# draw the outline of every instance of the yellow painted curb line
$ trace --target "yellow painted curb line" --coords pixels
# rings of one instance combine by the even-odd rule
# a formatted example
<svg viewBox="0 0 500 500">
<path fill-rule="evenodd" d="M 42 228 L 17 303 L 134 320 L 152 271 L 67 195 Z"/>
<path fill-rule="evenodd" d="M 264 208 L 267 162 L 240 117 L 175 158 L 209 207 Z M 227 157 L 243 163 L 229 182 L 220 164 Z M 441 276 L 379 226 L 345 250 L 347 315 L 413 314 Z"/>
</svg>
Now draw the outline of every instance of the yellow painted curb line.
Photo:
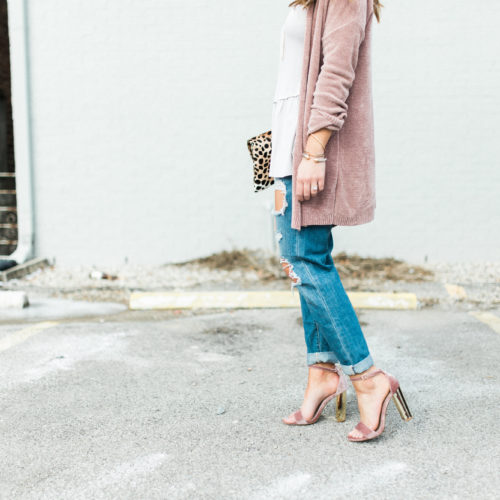
<svg viewBox="0 0 500 500">
<path fill-rule="evenodd" d="M 500 334 L 500 318 L 492 313 L 481 311 L 470 311 L 469 314 L 470 314 L 480 321 L 486 324 L 496 332 Z"/>
<path fill-rule="evenodd" d="M 299 293 L 293 294 L 289 291 L 211 291 L 207 292 L 135 292 L 130 295 L 129 308 L 133 310 L 147 310 L 217 308 L 294 308 L 300 307 Z M 361 292 L 347 292 L 354 308 L 385 309 L 417 309 L 417 296 L 412 293 L 383 293 Z"/>
<path fill-rule="evenodd" d="M 25 341 L 30 337 L 35 335 L 46 329 L 56 326 L 60 322 L 52 321 L 46 321 L 44 322 L 38 323 L 25 328 L 8 335 L 0 339 L 0 352 L 6 351 L 8 349 Z"/>
<path fill-rule="evenodd" d="M 352 303 L 354 308 L 373 309 L 381 309 L 412 310 L 417 309 L 418 305 L 417 296 L 413 293 L 404 293 L 406 292 L 392 293 L 364 292 L 347 292 L 348 295 Z"/>
</svg>

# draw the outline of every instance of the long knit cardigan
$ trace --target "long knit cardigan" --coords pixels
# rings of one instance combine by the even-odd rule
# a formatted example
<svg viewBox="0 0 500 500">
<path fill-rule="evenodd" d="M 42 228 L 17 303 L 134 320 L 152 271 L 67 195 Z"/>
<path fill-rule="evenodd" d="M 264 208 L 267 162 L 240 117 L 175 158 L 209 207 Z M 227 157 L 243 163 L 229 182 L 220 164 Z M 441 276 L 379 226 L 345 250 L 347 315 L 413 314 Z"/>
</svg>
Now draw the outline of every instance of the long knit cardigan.
<svg viewBox="0 0 500 500">
<path fill-rule="evenodd" d="M 374 220 L 375 202 L 375 167 L 373 110 L 371 80 L 371 29 L 373 18 L 373 0 L 316 0 L 315 4 L 308 8 L 304 49 L 297 135 L 293 151 L 292 204 L 292 228 L 300 230 L 302 226 L 315 225 L 360 225 Z M 324 190 L 308 200 L 298 201 L 295 191 L 298 167 L 301 161 L 308 135 L 324 127 L 333 131 L 325 151 L 327 159 Z"/>
</svg>

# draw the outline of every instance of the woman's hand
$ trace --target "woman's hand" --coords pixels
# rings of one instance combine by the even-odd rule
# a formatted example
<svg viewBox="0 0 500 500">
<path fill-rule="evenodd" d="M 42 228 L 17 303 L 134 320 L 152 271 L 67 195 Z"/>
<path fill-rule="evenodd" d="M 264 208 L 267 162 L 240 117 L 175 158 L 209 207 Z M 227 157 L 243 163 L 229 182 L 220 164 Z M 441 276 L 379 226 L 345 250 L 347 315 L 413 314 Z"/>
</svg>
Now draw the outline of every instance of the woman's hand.
<svg viewBox="0 0 500 500">
<path fill-rule="evenodd" d="M 324 189 L 325 169 L 325 163 L 317 163 L 310 159 L 308 160 L 303 158 L 298 168 L 296 187 L 296 194 L 299 201 L 309 200 L 311 196 L 315 196 Z"/>
<path fill-rule="evenodd" d="M 296 193 L 298 201 L 308 200 L 316 195 L 324 189 L 325 171 L 325 162 L 317 162 L 312 159 L 303 158 L 298 168 L 296 187 Z M 323 128 L 309 135 L 306 144 L 306 151 L 312 155 L 319 156 L 324 155 L 325 148 L 332 133 L 329 129 Z"/>
</svg>

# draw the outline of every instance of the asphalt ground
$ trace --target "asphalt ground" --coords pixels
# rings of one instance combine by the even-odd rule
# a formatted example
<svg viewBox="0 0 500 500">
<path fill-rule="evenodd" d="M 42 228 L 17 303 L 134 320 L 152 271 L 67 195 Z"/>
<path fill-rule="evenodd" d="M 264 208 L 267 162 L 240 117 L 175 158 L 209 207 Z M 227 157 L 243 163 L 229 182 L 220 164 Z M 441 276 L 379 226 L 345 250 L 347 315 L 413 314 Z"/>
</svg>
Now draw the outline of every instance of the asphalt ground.
<svg viewBox="0 0 500 500">
<path fill-rule="evenodd" d="M 376 364 L 398 377 L 414 419 L 404 423 L 392 402 L 388 409 L 386 429 L 379 439 L 365 443 L 350 443 L 345 436 L 359 419 L 352 387 L 349 391 L 346 423 L 336 423 L 332 405 L 314 426 L 288 427 L 280 419 L 301 405 L 307 370 L 299 309 L 232 310 L 184 315 L 127 312 L 77 319 L 5 322 L 0 325 L 0 497 L 4 499 L 194 499 L 336 499 L 351 498 L 398 499 L 499 498 L 499 390 L 498 364 L 500 336 L 495 329 L 460 308 L 434 306 L 412 311 L 357 310 Z M 500 318 L 500 309 L 490 312 Z"/>
</svg>

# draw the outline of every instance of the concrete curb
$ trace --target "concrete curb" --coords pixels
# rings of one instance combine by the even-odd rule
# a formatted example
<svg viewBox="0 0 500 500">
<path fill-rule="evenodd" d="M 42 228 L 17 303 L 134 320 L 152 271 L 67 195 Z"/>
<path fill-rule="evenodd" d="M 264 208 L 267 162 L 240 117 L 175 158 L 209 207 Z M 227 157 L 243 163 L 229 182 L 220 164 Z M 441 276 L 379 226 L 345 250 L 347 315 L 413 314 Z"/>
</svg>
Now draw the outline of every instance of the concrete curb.
<svg viewBox="0 0 500 500">
<path fill-rule="evenodd" d="M 0 291 L 0 309 L 22 309 L 29 305 L 28 297 L 26 293 L 22 291 Z"/>
<path fill-rule="evenodd" d="M 209 291 L 207 292 L 135 292 L 130 295 L 129 306 L 131 310 L 197 309 L 228 308 L 296 308 L 300 307 L 299 293 L 293 294 L 289 291 Z M 418 303 L 416 295 L 412 293 L 383 293 L 361 292 L 347 292 L 354 308 L 362 309 L 417 309 Z"/>
<path fill-rule="evenodd" d="M 16 278 L 20 278 L 38 269 L 50 266 L 48 259 L 44 258 L 36 258 L 10 268 L 4 271 L 0 272 L 0 281 L 8 281 Z"/>
</svg>

